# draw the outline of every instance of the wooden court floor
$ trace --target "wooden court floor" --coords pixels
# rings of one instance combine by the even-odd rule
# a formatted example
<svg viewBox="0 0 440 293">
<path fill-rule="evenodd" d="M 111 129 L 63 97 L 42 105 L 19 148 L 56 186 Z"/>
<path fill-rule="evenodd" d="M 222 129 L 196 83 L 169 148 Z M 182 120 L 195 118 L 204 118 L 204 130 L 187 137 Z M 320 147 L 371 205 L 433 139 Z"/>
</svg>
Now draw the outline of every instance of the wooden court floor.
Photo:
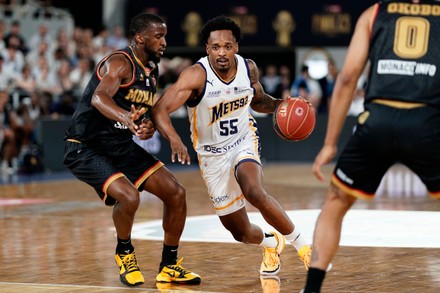
<svg viewBox="0 0 440 293">
<path fill-rule="evenodd" d="M 139 264 L 143 271 L 147 283 L 135 288 L 127 288 L 119 282 L 118 270 L 114 261 L 115 237 L 112 229 L 111 209 L 103 206 L 91 188 L 73 178 L 48 181 L 31 180 L 27 183 L 0 184 L 0 234 L 2 242 L 0 257 L 0 292 L 6 293 L 31 292 L 51 292 L 55 293 L 74 292 L 245 292 L 277 293 L 282 292 L 299 292 L 305 283 L 306 273 L 292 246 L 287 247 L 282 254 L 282 268 L 278 279 L 260 279 L 258 271 L 261 260 L 261 249 L 257 246 L 249 246 L 239 243 L 181 242 L 179 255 L 184 257 L 183 266 L 202 275 L 202 284 L 193 286 L 165 285 L 156 284 L 155 280 L 161 253 L 162 241 L 144 240 L 134 240 Z M 429 293 L 440 292 L 440 248 L 407 248 L 342 246 L 333 262 L 334 268 L 327 275 L 323 292 L 418 292 Z M 309 165 L 287 164 L 264 166 L 266 189 L 279 200 L 286 210 L 309 209 L 319 209 L 324 199 L 327 183 L 320 183 L 312 177 Z M 440 202 L 424 196 L 391 197 L 385 194 L 376 200 L 356 203 L 354 209 L 379 210 L 440 211 Z M 174 171 L 177 178 L 187 188 L 188 216 L 211 215 L 213 211 L 198 170 L 193 169 Z M 136 222 L 161 219 L 161 201 L 142 202 L 136 218 Z M 429 221 L 420 221 L 419 226 L 430 225 Z M 434 234 L 440 232 L 440 227 L 433 227 Z M 256 211 L 250 205 L 248 211 Z M 406 233 L 411 238 L 411 230 Z"/>
</svg>

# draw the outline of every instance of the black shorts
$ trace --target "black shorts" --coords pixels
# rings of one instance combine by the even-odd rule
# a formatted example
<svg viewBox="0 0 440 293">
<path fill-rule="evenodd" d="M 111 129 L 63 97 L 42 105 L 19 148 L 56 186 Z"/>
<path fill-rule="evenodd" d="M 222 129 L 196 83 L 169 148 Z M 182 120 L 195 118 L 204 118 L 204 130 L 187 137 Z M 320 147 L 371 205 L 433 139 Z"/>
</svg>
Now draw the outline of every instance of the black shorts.
<svg viewBox="0 0 440 293">
<path fill-rule="evenodd" d="M 120 177 L 125 176 L 141 191 L 147 178 L 157 170 L 163 166 L 162 162 L 142 148 L 134 142 L 130 145 L 128 155 L 123 157 L 111 157 L 96 149 L 79 142 L 73 142 L 68 140 L 65 142 L 64 163 L 77 178 L 93 187 L 105 204 L 110 206 L 114 205 L 116 201 L 111 196 L 107 196 L 108 185 L 116 179 Z"/>
<path fill-rule="evenodd" d="M 332 178 L 333 183 L 350 194 L 357 197 L 371 198 L 375 193 L 385 173 L 393 164 L 398 163 L 405 165 L 418 175 L 427 188 L 430 195 L 434 197 L 440 198 L 440 108 L 428 106 L 410 109 L 400 109 L 376 103 L 370 103 L 365 106 L 365 111 L 359 117 L 355 132 L 338 158 Z"/>
</svg>

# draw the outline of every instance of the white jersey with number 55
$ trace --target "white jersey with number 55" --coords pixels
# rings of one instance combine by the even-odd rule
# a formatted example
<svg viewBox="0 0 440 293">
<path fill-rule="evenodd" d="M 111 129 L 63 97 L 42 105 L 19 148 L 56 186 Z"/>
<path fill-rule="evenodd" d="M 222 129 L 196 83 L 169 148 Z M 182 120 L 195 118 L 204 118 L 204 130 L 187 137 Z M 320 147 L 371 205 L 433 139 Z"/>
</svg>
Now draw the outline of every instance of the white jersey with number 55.
<svg viewBox="0 0 440 293">
<path fill-rule="evenodd" d="M 248 110 L 254 94 L 254 90 L 251 86 L 247 61 L 242 57 L 236 54 L 237 66 L 237 72 L 235 77 L 229 82 L 223 80 L 214 70 L 210 65 L 207 57 L 202 58 L 197 62 L 206 70 L 206 78 L 205 87 L 202 95 L 195 101 L 187 104 L 188 113 L 191 127 L 191 137 L 195 151 L 200 155 L 221 155 L 238 146 L 246 139 L 253 138 L 258 145 L 258 137 L 255 121 Z"/>
</svg>

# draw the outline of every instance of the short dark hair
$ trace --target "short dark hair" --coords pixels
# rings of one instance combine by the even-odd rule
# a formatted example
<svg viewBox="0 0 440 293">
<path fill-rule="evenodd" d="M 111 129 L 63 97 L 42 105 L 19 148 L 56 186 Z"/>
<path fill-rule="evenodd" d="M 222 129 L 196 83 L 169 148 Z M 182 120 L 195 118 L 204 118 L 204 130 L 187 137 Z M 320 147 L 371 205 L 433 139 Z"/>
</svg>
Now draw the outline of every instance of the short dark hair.
<svg viewBox="0 0 440 293">
<path fill-rule="evenodd" d="M 200 38 L 203 45 L 207 44 L 209 36 L 212 31 L 223 30 L 230 30 L 233 34 L 237 42 L 238 42 L 242 39 L 241 31 L 240 27 L 231 19 L 227 17 L 222 15 L 223 16 L 218 16 L 208 21 L 203 27 L 201 31 Z"/>
<path fill-rule="evenodd" d="M 130 24 L 129 31 L 130 36 L 134 36 L 136 33 L 140 33 L 148 28 L 151 24 L 156 23 L 165 23 L 165 20 L 161 17 L 155 14 L 147 13 L 142 13 L 137 15 L 132 19 L 132 20 Z"/>
</svg>

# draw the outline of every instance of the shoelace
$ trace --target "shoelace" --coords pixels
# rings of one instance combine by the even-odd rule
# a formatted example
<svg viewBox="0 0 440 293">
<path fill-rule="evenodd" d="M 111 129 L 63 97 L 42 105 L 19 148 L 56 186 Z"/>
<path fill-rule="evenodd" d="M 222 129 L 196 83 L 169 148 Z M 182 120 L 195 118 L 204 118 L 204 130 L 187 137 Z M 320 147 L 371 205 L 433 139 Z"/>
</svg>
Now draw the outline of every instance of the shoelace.
<svg viewBox="0 0 440 293">
<path fill-rule="evenodd" d="M 134 252 L 130 254 L 126 254 L 122 259 L 122 261 L 126 268 L 127 272 L 136 271 L 134 270 L 139 270 Z"/>
<path fill-rule="evenodd" d="M 183 260 L 183 257 L 179 259 L 175 265 L 170 265 L 166 266 L 181 273 L 185 274 L 190 273 L 190 271 L 184 268 L 180 265 Z"/>
</svg>

